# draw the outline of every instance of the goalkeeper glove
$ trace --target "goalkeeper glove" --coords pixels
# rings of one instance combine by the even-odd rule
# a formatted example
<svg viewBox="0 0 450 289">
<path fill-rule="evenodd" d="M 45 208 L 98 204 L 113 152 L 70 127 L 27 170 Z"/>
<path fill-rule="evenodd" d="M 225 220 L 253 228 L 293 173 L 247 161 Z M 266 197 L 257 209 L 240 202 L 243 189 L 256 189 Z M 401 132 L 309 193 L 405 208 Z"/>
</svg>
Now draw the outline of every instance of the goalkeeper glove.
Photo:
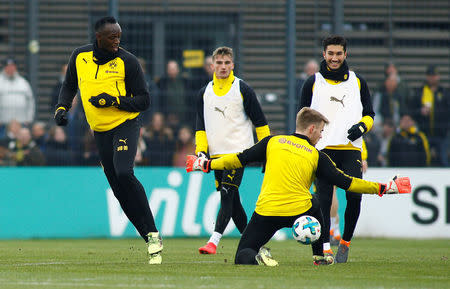
<svg viewBox="0 0 450 289">
<path fill-rule="evenodd" d="M 400 194 L 411 193 L 411 186 L 409 177 L 401 177 L 395 176 L 389 180 L 386 184 L 380 184 L 380 188 L 379 195 L 381 197 L 385 194 Z"/>
<path fill-rule="evenodd" d="M 194 155 L 189 155 L 187 156 L 186 165 L 186 171 L 189 172 L 196 171 L 200 171 L 200 170 L 206 173 L 209 173 L 211 169 L 210 164 L 211 166 L 211 160 L 205 157 L 198 157 Z"/>
<path fill-rule="evenodd" d="M 89 100 L 89 103 L 90 101 L 92 105 L 98 108 L 110 107 L 112 106 L 117 107 L 119 103 L 119 101 L 118 97 L 112 96 L 106 93 L 102 93 L 96 96 L 92 96 Z"/>
<path fill-rule="evenodd" d="M 348 135 L 347 137 L 350 141 L 354 141 L 360 137 L 366 132 L 367 132 L 367 128 L 365 124 L 363 122 L 359 122 L 351 127 L 348 131 Z"/>
<path fill-rule="evenodd" d="M 59 106 L 55 112 L 54 117 L 55 121 L 58 126 L 66 126 L 68 123 L 67 111 L 66 111 L 65 107 L 61 107 L 63 106 L 60 107 Z"/>
<path fill-rule="evenodd" d="M 205 152 L 201 151 L 197 153 L 197 157 L 200 157 L 198 158 L 203 157 L 209 159 L 209 154 Z"/>
</svg>

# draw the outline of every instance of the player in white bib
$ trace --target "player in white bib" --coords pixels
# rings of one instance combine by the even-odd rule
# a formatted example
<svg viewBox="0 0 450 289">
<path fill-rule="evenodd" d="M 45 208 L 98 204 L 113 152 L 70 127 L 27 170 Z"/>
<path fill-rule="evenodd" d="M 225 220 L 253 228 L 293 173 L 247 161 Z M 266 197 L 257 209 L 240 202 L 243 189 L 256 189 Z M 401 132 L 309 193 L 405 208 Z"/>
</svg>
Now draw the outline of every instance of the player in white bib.
<svg viewBox="0 0 450 289">
<path fill-rule="evenodd" d="M 338 168 L 348 175 L 360 178 L 362 177 L 362 162 L 361 158 L 362 142 L 362 136 L 372 128 L 375 114 L 373 110 L 370 94 L 366 81 L 359 75 L 349 69 L 345 59 L 347 55 L 345 38 L 341 36 L 330 36 L 323 40 L 323 55 L 324 59 L 321 63 L 319 72 L 307 79 L 302 89 L 299 109 L 306 107 L 311 107 L 326 116 L 330 122 L 324 129 L 323 138 L 317 143 L 316 148 L 326 153 L 335 163 Z M 361 195 L 346 190 L 347 205 L 345 212 L 345 226 L 335 259 L 338 264 L 347 262 L 349 248 L 360 212 L 361 202 Z M 319 196 L 325 225 L 322 231 L 329 232 L 330 224 L 330 210 L 333 193 L 333 185 L 324 179 L 318 178 L 316 182 L 317 192 Z M 324 253 L 333 254 L 329 241 L 329 234 L 326 234 L 324 242 Z"/>
<path fill-rule="evenodd" d="M 270 130 L 255 93 L 251 87 L 233 74 L 234 65 L 233 50 L 228 47 L 219 47 L 212 54 L 214 71 L 213 80 L 200 90 L 197 101 L 196 148 L 196 155 L 209 155 L 213 158 L 240 152 L 251 147 L 254 143 L 253 130 L 254 125 L 258 141 L 270 134 Z M 200 254 L 215 254 L 217 246 L 227 225 L 232 218 L 239 232 L 243 232 L 247 224 L 247 217 L 240 200 L 239 193 L 239 187 L 243 176 L 244 168 L 228 170 L 214 170 L 216 188 L 221 194 L 221 206 L 216 220 L 214 232 L 205 246 L 199 248 Z"/>
</svg>

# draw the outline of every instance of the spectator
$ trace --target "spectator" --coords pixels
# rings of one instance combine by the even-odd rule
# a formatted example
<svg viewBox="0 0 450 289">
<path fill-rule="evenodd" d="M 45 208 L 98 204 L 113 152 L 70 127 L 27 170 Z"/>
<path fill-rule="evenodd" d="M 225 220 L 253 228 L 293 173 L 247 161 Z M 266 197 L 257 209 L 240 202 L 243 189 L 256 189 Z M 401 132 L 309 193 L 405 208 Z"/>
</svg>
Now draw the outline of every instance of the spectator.
<svg viewBox="0 0 450 289">
<path fill-rule="evenodd" d="M 393 122 L 391 119 L 387 119 L 383 121 L 381 135 L 379 138 L 380 140 L 380 150 L 377 157 L 377 162 L 378 160 L 379 165 L 384 167 L 387 166 L 387 154 L 389 143 L 391 139 L 395 133 L 395 127 Z"/>
<path fill-rule="evenodd" d="M 418 119 L 419 127 L 426 135 L 430 143 L 431 160 L 432 166 L 448 166 L 448 162 L 446 138 L 449 133 L 450 111 L 450 93 L 446 92 L 440 84 L 440 75 L 436 66 L 430 65 L 426 71 L 426 82 L 419 90 L 417 94 L 417 98 L 420 108 L 420 113 Z"/>
<path fill-rule="evenodd" d="M 138 165 L 145 166 L 143 165 L 148 165 L 147 159 L 144 157 L 144 153 L 147 149 L 147 145 L 143 137 L 145 130 L 142 126 L 140 129 L 140 133 L 137 146 L 137 150 L 135 158 L 135 164 Z"/>
<path fill-rule="evenodd" d="M 4 143 L 8 143 L 13 140 L 15 141 L 17 139 L 19 132 L 22 127 L 21 123 L 14 119 L 12 119 L 8 124 L 6 129 L 4 137 L 2 138 Z"/>
<path fill-rule="evenodd" d="M 59 126 L 54 126 L 50 128 L 48 140 L 46 144 L 46 149 L 45 153 L 46 161 L 47 165 L 52 166 L 73 166 L 75 162 L 74 155 L 70 149 L 66 134 L 63 128 Z"/>
<path fill-rule="evenodd" d="M 304 83 L 309 77 L 313 75 L 317 72 L 319 71 L 319 66 L 318 62 L 314 59 L 310 59 L 310 60 L 306 62 L 303 68 L 303 72 L 299 75 L 301 76 L 296 80 L 296 97 L 297 103 L 301 96 L 301 91 Z M 295 106 L 298 107 L 298 104 Z"/>
<path fill-rule="evenodd" d="M 379 117 L 375 119 L 375 130 L 379 130 L 385 118 L 392 119 L 398 127 L 401 114 L 413 113 L 414 103 L 413 97 L 406 83 L 401 78 L 394 62 L 390 61 L 384 65 L 384 76 L 383 80 L 379 85 L 373 99 L 373 104 L 374 110 Z"/>
<path fill-rule="evenodd" d="M 19 130 L 16 140 L 12 140 L 9 144 L 9 148 L 12 153 L 12 157 L 14 162 L 17 166 L 41 166 L 45 165 L 45 158 L 43 154 L 39 148 L 36 144 L 32 139 L 30 130 L 31 129 L 24 127 Z"/>
<path fill-rule="evenodd" d="M 384 81 L 384 85 L 382 86 L 380 91 L 376 94 L 374 103 L 378 103 L 376 106 L 379 114 L 383 120 L 387 118 L 392 118 L 396 126 L 400 125 L 399 124 L 400 118 L 401 115 L 412 112 L 409 107 L 412 103 L 409 98 L 409 92 L 405 86 L 401 87 L 400 84 L 398 75 L 394 73 L 390 73 Z"/>
<path fill-rule="evenodd" d="M 138 60 L 142 68 L 144 75 L 145 80 L 148 86 L 152 101 L 152 103 L 146 111 L 142 112 L 139 116 L 140 117 L 143 124 L 148 124 L 151 118 L 152 112 L 161 111 L 160 94 L 159 89 L 155 82 L 151 79 L 151 77 L 147 72 L 146 62 L 144 58 L 138 56 Z"/>
<path fill-rule="evenodd" d="M 0 166 L 9 166 L 11 165 L 10 161 L 11 159 L 10 157 L 11 153 L 9 149 L 2 143 L 0 143 Z"/>
<path fill-rule="evenodd" d="M 145 141 L 147 148 L 144 154 L 144 158 L 148 159 L 149 165 L 152 166 L 169 166 L 172 164 L 173 146 L 173 133 L 171 129 L 164 125 L 164 116 L 161 112 L 156 112 L 152 118 L 151 124 L 145 135 Z"/>
<path fill-rule="evenodd" d="M 378 161 L 378 157 L 380 153 L 381 148 L 381 144 L 380 140 L 378 136 L 375 132 L 371 131 L 369 131 L 364 137 L 364 141 L 366 146 L 367 154 L 367 161 L 366 159 L 367 166 L 374 167 L 378 167 L 382 164 Z M 364 159 L 363 157 L 363 161 L 364 163 Z M 363 171 L 364 173 L 364 168 Z"/>
<path fill-rule="evenodd" d="M 58 101 L 59 94 L 67 71 L 67 64 L 63 64 L 61 67 L 60 75 L 59 75 L 57 83 L 54 86 L 52 90 L 51 99 L 51 109 L 49 110 L 54 110 L 56 105 L 57 105 Z"/>
<path fill-rule="evenodd" d="M 66 133 L 69 145 L 71 150 L 77 155 L 77 160 L 83 153 L 83 140 L 82 138 L 89 129 L 90 129 L 86 120 L 85 115 L 84 109 L 80 98 L 77 94 L 73 99 L 72 103 L 72 107 L 68 113 L 68 123 L 66 129 Z"/>
<path fill-rule="evenodd" d="M 174 156 L 173 161 L 173 166 L 178 167 L 185 167 L 186 161 L 186 155 L 193 154 L 195 153 L 195 146 L 193 134 L 192 129 L 188 126 L 182 126 L 178 132 L 178 137 L 176 143 Z"/>
<path fill-rule="evenodd" d="M 214 70 L 213 65 L 212 56 L 207 56 L 204 61 L 204 65 L 203 67 L 193 80 L 193 90 L 197 91 L 201 88 L 209 83 L 213 78 Z"/>
<path fill-rule="evenodd" d="M 93 131 L 89 129 L 84 133 L 83 140 L 83 151 L 80 163 L 80 165 L 87 166 L 98 166 L 100 163 L 100 159 L 96 145 L 96 144 Z"/>
<path fill-rule="evenodd" d="M 45 124 L 39 121 L 32 124 L 31 131 L 33 141 L 37 144 L 41 151 L 44 152 L 47 139 L 47 134 Z"/>
<path fill-rule="evenodd" d="M 31 88 L 27 80 L 18 74 L 15 59 L 9 58 L 4 61 L 4 66 L 3 70 L 0 74 L 0 125 L 4 130 L 6 125 L 12 120 L 14 119 L 18 121 L 22 124 L 30 125 L 34 119 L 35 109 L 35 102 Z"/>
<path fill-rule="evenodd" d="M 430 162 L 428 141 L 424 133 L 420 132 L 415 125 L 415 122 L 410 115 L 403 115 L 400 121 L 399 132 L 394 135 L 389 143 L 388 152 L 388 164 L 392 167 L 421 167 L 428 166 Z"/>
<path fill-rule="evenodd" d="M 385 68 L 384 73 L 385 71 L 385 78 L 383 79 L 387 79 L 390 75 L 395 75 L 397 80 L 397 90 L 399 94 L 405 96 L 408 100 L 408 95 L 410 98 L 411 94 L 410 91 L 406 83 L 407 82 L 402 81 L 397 68 L 394 62 L 390 61 L 385 64 Z M 380 86 L 380 88 L 384 87 L 384 81 Z M 378 89 L 381 90 L 383 90 L 382 89 Z"/>
<path fill-rule="evenodd" d="M 180 123 L 187 121 L 186 114 L 189 110 L 190 102 L 187 101 L 187 91 L 189 91 L 186 79 L 181 76 L 179 66 L 177 62 L 173 60 L 169 60 L 167 64 L 167 72 L 157 83 L 158 87 L 160 91 L 162 111 L 166 113 L 167 120 L 173 130 L 177 130 Z M 194 117 L 191 117 L 192 126 Z"/>
<path fill-rule="evenodd" d="M 17 121 L 16 120 L 12 120 L 7 126 L 7 127 L 4 133 L 3 137 L 0 138 L 0 165 L 3 166 L 8 166 L 15 165 L 15 163 L 13 159 L 12 153 L 9 148 L 11 142 L 15 142 L 19 133 L 20 129 L 22 128 L 21 124 Z"/>
</svg>

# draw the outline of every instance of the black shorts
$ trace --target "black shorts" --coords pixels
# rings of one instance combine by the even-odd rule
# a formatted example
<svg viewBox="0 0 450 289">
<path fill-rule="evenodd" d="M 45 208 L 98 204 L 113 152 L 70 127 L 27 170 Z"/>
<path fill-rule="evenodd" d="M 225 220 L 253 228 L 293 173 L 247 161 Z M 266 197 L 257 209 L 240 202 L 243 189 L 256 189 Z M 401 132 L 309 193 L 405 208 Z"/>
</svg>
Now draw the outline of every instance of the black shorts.
<svg viewBox="0 0 450 289">
<path fill-rule="evenodd" d="M 244 172 L 244 168 L 238 168 L 240 169 L 226 170 L 216 170 L 214 171 L 215 179 L 215 184 L 216 188 L 218 191 L 221 189 L 222 185 L 226 185 L 235 187 L 238 189 L 241 183 L 243 176 Z"/>
</svg>

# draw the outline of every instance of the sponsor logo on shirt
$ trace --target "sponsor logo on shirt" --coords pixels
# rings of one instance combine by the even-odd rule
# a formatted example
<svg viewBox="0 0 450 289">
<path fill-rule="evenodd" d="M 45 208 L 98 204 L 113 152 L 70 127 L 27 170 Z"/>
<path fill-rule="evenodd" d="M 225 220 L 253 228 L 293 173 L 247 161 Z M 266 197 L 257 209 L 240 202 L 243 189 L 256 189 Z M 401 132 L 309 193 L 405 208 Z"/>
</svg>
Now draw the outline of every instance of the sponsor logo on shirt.
<svg viewBox="0 0 450 289">
<path fill-rule="evenodd" d="M 297 143 L 291 141 L 286 139 L 287 138 L 280 138 L 279 141 L 279 143 L 290 145 L 298 148 L 308 152 L 311 153 L 312 153 L 312 149 L 305 146 L 301 144 Z"/>
</svg>

